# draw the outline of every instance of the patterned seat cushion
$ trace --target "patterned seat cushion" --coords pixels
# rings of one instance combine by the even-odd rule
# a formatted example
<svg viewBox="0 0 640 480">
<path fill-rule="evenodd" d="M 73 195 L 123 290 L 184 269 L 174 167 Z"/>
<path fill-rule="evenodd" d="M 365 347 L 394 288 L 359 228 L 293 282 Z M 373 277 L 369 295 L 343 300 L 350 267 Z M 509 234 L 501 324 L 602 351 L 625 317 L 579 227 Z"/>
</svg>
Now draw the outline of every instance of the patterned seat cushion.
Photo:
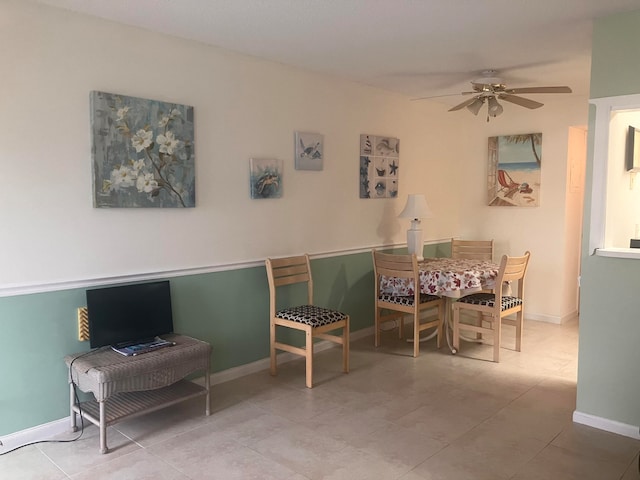
<svg viewBox="0 0 640 480">
<path fill-rule="evenodd" d="M 287 308 L 276 312 L 276 317 L 309 325 L 316 327 L 333 323 L 347 318 L 347 315 L 341 312 L 325 308 L 312 305 L 303 305 Z"/>
<path fill-rule="evenodd" d="M 456 302 L 490 307 L 494 307 L 495 303 L 495 294 L 479 293 L 470 295 L 461 298 Z M 522 305 L 522 299 L 518 297 L 508 296 L 502 296 L 502 300 L 501 311 L 503 311 L 517 306 Z"/>
<path fill-rule="evenodd" d="M 402 296 L 386 294 L 379 295 L 379 300 L 382 301 L 401 305 L 410 306 L 414 304 L 414 296 Z M 441 297 L 420 293 L 420 303 L 424 303 L 437 300 Z"/>
</svg>

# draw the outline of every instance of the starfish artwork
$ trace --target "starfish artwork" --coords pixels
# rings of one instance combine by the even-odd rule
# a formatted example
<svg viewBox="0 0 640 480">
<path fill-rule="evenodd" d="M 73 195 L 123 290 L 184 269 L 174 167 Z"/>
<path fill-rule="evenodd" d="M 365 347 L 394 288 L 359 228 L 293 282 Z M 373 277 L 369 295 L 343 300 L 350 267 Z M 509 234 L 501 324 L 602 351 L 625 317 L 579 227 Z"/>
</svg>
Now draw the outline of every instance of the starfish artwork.
<svg viewBox="0 0 640 480">
<path fill-rule="evenodd" d="M 360 198 L 396 198 L 398 194 L 399 150 L 399 139 L 391 137 L 378 136 L 365 134 L 360 136 Z M 372 190 L 369 185 L 375 186 Z"/>
</svg>

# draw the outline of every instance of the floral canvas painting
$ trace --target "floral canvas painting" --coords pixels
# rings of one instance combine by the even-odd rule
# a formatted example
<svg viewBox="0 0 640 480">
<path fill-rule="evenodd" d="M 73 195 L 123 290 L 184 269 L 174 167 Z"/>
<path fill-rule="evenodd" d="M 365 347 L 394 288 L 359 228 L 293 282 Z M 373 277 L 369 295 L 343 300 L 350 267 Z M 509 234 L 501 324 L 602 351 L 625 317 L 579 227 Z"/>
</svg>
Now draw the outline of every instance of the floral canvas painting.
<svg viewBox="0 0 640 480">
<path fill-rule="evenodd" d="M 323 170 L 323 156 L 324 146 L 323 135 L 319 134 L 311 133 L 295 132 L 295 169 L 300 170 Z"/>
<path fill-rule="evenodd" d="M 369 135 L 360 135 L 360 198 L 395 198 L 398 194 L 399 156 L 399 139 L 395 138 Z"/>
<path fill-rule="evenodd" d="M 531 133 L 529 134 L 498 136 L 489 138 L 489 151 L 488 204 L 492 206 L 510 206 L 533 207 L 539 206 L 540 192 L 540 179 L 542 152 L 542 133 Z"/>
<path fill-rule="evenodd" d="M 272 159 L 250 159 L 250 186 L 251 198 L 255 199 L 274 198 L 280 198 L 282 195 L 282 174 L 283 164 L 282 160 Z"/>
<path fill-rule="evenodd" d="M 194 119 L 193 107 L 184 105 L 102 92 L 92 91 L 91 96 L 91 117 L 94 207 L 182 208 L 195 206 L 195 186 Z"/>
</svg>

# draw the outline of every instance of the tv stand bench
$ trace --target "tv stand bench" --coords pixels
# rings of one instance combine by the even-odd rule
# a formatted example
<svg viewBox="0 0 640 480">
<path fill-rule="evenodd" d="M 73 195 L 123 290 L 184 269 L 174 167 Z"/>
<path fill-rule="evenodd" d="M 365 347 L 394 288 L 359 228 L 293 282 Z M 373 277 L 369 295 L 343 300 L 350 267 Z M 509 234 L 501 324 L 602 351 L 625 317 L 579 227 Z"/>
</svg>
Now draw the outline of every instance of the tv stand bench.
<svg viewBox="0 0 640 480">
<path fill-rule="evenodd" d="M 164 339 L 175 342 L 175 345 L 134 356 L 124 356 L 107 347 L 83 353 L 65 356 L 65 361 L 69 369 L 71 429 L 77 432 L 76 415 L 80 415 L 100 428 L 100 450 L 103 454 L 108 452 L 106 437 L 106 428 L 120 421 L 167 407 L 180 402 L 200 396 L 205 396 L 205 415 L 210 415 L 210 363 L 211 347 L 208 343 L 186 336 L 175 334 L 163 335 Z M 188 375 L 202 370 L 205 374 L 203 386 L 183 379 Z M 74 383 L 81 391 L 93 393 L 94 399 L 77 403 Z"/>
</svg>

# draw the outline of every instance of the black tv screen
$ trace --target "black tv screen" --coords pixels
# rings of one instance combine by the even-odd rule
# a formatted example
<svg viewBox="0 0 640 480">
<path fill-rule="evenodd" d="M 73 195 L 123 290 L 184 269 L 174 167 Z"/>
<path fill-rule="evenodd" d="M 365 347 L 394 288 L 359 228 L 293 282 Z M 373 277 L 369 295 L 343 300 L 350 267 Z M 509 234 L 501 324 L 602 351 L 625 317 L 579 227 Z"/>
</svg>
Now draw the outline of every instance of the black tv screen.
<svg viewBox="0 0 640 480">
<path fill-rule="evenodd" d="M 172 308 L 169 281 L 152 282 L 92 289 L 86 291 L 88 314 L 90 344 L 91 348 L 113 345 L 140 343 L 161 335 L 173 332 Z"/>
<path fill-rule="evenodd" d="M 627 171 L 636 172 L 640 171 L 640 129 L 630 126 L 628 128 L 626 151 L 626 167 Z"/>
</svg>

